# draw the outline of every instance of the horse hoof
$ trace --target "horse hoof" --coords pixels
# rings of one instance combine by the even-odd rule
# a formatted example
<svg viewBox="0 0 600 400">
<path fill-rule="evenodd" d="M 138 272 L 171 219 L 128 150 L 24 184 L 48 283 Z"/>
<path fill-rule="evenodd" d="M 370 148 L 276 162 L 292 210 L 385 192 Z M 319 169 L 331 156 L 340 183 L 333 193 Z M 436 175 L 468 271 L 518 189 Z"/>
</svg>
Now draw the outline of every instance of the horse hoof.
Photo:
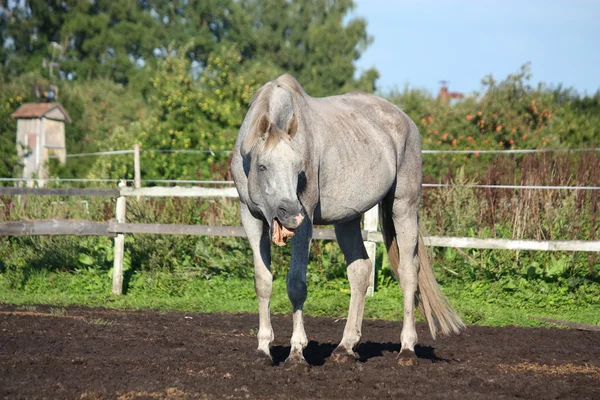
<svg viewBox="0 0 600 400">
<path fill-rule="evenodd" d="M 290 354 L 285 362 L 285 368 L 288 370 L 293 370 L 305 372 L 308 372 L 310 368 L 309 364 L 307 362 L 301 354 Z"/>
<path fill-rule="evenodd" d="M 256 365 L 260 365 L 271 366 L 274 364 L 270 355 L 261 350 L 257 350 L 255 356 L 254 362 Z"/>
<path fill-rule="evenodd" d="M 358 360 L 358 356 L 353 352 L 349 353 L 346 349 L 337 347 L 331 355 L 331 358 L 334 362 L 339 363 L 349 363 L 354 362 Z"/>
<path fill-rule="evenodd" d="M 402 366 L 414 366 L 418 365 L 418 360 L 414 352 L 414 351 L 409 350 L 407 349 L 403 349 L 400 353 L 398 357 L 398 364 Z"/>
</svg>

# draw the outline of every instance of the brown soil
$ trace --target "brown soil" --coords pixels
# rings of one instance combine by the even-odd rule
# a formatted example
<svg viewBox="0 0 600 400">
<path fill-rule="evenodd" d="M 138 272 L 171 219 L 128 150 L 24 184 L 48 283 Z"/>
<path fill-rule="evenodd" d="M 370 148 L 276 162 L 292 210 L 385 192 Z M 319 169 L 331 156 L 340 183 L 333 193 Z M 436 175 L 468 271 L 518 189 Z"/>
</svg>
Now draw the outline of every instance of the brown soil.
<svg viewBox="0 0 600 400">
<path fill-rule="evenodd" d="M 398 366 L 396 358 L 399 350 L 400 323 L 381 321 L 364 321 L 363 343 L 357 348 L 362 360 L 344 364 L 335 363 L 329 357 L 342 333 L 344 321 L 324 318 L 307 318 L 306 327 L 311 342 L 304 352 L 311 369 L 289 367 L 283 361 L 288 353 L 292 322 L 290 316 L 275 315 L 272 322 L 277 335 L 273 349 L 276 366 L 259 363 L 255 359 L 257 315 L 138 312 L 40 306 L 34 308 L 0 305 L 0 398 L 121 399 L 266 398 L 510 398 L 600 398 L 600 333 L 560 329 L 507 327 L 503 328 L 471 327 L 462 335 L 431 340 L 423 324 L 418 325 L 421 346 L 417 350 L 419 364 L 413 367 Z"/>
</svg>

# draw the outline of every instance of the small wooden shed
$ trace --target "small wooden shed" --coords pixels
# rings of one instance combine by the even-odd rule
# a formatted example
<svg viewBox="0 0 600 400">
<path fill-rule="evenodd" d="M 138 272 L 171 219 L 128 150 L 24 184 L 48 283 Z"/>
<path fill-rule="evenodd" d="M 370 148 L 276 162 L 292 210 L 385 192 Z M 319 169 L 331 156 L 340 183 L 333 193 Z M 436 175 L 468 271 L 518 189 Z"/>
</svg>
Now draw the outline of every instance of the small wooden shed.
<svg viewBox="0 0 600 400">
<path fill-rule="evenodd" d="M 17 135 L 16 140 L 18 156 L 22 158 L 24 167 L 23 172 L 23 178 L 30 178 L 35 176 L 42 179 L 48 177 L 48 159 L 51 154 L 55 154 L 62 164 L 66 163 L 66 147 L 64 122 L 71 122 L 69 115 L 62 105 L 58 103 L 26 103 L 19 107 L 10 117 L 17 120 Z M 43 181 L 39 181 L 38 185 L 43 187 Z"/>
</svg>

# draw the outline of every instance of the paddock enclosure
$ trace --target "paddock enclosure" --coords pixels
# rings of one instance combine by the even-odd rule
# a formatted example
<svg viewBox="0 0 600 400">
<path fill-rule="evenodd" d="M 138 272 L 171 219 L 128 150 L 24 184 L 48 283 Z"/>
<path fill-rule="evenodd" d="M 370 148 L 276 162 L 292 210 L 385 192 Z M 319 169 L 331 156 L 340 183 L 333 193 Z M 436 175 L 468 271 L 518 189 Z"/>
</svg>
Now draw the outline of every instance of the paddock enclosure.
<svg viewBox="0 0 600 400">
<path fill-rule="evenodd" d="M 146 311 L 126 311 L 73 307 L 0 305 L 0 398 L 122 399 L 273 398 L 278 399 L 295 398 L 444 398 L 481 399 L 485 398 L 586 399 L 600 398 L 600 332 L 553 328 L 490 327 L 470 326 L 461 335 L 431 339 L 424 323 L 416 324 L 421 344 L 415 349 L 420 363 L 414 367 L 399 367 L 395 360 L 400 347 L 400 322 L 365 320 L 363 328 L 363 340 L 358 349 L 361 361 L 339 365 L 329 359 L 346 322 L 340 319 L 306 317 L 306 328 L 310 342 L 304 354 L 311 368 L 290 369 L 283 362 L 289 352 L 292 315 L 273 315 L 276 337 L 273 350 L 275 366 L 256 363 L 254 356 L 258 316 L 249 314 L 211 314 Z"/>
</svg>

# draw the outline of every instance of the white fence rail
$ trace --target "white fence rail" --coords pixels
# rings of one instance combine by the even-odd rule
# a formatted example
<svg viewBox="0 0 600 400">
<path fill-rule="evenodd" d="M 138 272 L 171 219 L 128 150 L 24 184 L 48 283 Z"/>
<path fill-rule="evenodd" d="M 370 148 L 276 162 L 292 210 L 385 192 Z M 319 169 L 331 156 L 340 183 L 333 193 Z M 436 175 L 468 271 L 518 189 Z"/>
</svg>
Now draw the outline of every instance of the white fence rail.
<svg viewBox="0 0 600 400">
<path fill-rule="evenodd" d="M 591 191 L 600 190 L 600 186 L 563 186 L 541 185 L 510 185 L 464 184 L 423 183 L 422 188 L 452 188 L 456 187 L 478 189 L 503 189 L 526 190 L 580 190 Z M 32 178 L 0 178 L 0 182 L 32 182 L 36 181 L 62 183 L 75 182 L 84 183 L 89 182 L 116 183 L 123 180 L 113 179 L 93 179 L 71 178 L 62 179 L 60 178 L 46 178 L 42 179 Z M 133 180 L 124 180 L 138 185 L 136 188 L 141 188 L 141 183 L 189 184 L 230 186 L 235 183 L 231 181 L 203 180 L 168 180 L 151 179 L 147 180 L 140 180 L 139 185 Z M 193 190 L 185 197 L 194 197 Z M 154 186 L 141 189 L 150 189 L 155 190 Z M 125 191 L 135 189 L 133 188 L 124 188 Z M 222 197 L 232 197 L 229 194 Z M 183 189 L 188 189 L 187 187 L 180 187 Z M 174 187 L 167 187 L 168 190 Z M 146 196 L 152 196 L 151 193 Z M 190 189 L 198 189 L 195 187 Z"/>
</svg>

